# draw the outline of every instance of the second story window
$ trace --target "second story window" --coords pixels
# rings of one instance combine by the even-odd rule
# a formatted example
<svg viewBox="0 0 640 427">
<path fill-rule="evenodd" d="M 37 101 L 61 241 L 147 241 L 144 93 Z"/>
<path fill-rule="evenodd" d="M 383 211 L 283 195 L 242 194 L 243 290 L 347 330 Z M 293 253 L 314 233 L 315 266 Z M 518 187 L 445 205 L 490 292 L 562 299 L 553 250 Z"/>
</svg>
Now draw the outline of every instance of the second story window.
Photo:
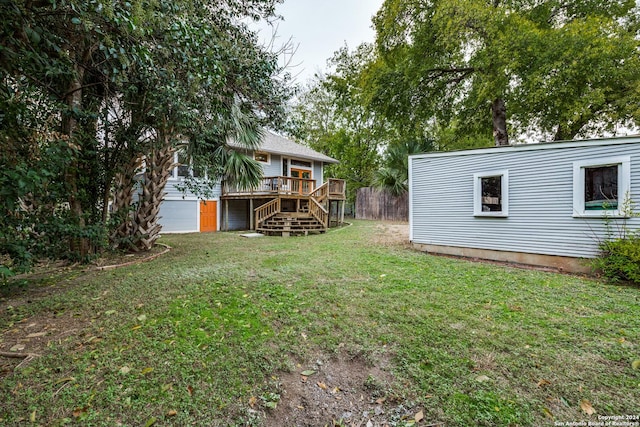
<svg viewBox="0 0 640 427">
<path fill-rule="evenodd" d="M 270 163 L 270 157 L 268 153 L 260 152 L 256 152 L 258 151 L 254 152 L 254 160 L 255 160 L 262 163 Z"/>
<path fill-rule="evenodd" d="M 298 166 L 302 167 L 311 168 L 312 167 L 312 163 L 309 161 L 305 161 L 293 159 L 291 159 L 291 166 Z"/>
<path fill-rule="evenodd" d="M 177 176 L 175 177 L 180 177 L 184 178 L 185 177 L 190 176 L 190 168 L 188 156 L 182 151 L 178 151 L 177 155 L 177 159 L 178 166 L 174 169 L 176 169 Z"/>
<path fill-rule="evenodd" d="M 195 178 L 205 178 L 206 174 L 204 170 L 200 167 L 193 166 L 190 158 L 184 150 L 180 150 L 174 154 L 174 161 L 176 165 L 171 173 L 171 179 L 178 179 L 185 178 L 191 176 Z"/>
</svg>

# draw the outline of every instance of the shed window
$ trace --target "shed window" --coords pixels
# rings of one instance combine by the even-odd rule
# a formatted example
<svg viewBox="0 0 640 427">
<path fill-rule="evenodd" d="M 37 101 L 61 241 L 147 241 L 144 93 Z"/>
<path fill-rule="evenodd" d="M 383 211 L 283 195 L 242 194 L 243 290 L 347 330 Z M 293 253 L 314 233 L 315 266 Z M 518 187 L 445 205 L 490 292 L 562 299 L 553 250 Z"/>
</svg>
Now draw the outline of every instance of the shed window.
<svg viewBox="0 0 640 427">
<path fill-rule="evenodd" d="M 618 209 L 618 173 L 619 165 L 606 166 L 585 167 L 585 182 L 584 186 L 585 192 L 585 210 L 593 210 L 614 209 Z"/>
<path fill-rule="evenodd" d="M 597 217 L 610 216 L 625 216 L 621 209 L 630 190 L 630 158 L 625 156 L 610 158 L 606 158 L 593 161 L 582 161 L 573 163 L 574 199 L 574 216 L 593 216 Z"/>
<path fill-rule="evenodd" d="M 474 174 L 474 216 L 480 216 L 504 217 L 508 216 L 508 171 L 500 171 Z"/>
</svg>

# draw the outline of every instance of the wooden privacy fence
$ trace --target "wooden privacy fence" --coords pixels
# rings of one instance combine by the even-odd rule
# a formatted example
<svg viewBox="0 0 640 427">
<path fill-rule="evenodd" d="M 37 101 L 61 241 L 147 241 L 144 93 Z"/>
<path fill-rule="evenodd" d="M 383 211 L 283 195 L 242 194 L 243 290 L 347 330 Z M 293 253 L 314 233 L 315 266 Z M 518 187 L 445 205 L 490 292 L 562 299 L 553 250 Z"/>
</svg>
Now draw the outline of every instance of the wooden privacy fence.
<svg viewBox="0 0 640 427">
<path fill-rule="evenodd" d="M 377 220 L 404 221 L 408 221 L 408 212 L 409 208 L 408 197 L 408 192 L 400 196 L 394 196 L 388 191 L 370 187 L 365 187 L 357 190 L 356 197 L 356 218 L 360 219 Z"/>
</svg>

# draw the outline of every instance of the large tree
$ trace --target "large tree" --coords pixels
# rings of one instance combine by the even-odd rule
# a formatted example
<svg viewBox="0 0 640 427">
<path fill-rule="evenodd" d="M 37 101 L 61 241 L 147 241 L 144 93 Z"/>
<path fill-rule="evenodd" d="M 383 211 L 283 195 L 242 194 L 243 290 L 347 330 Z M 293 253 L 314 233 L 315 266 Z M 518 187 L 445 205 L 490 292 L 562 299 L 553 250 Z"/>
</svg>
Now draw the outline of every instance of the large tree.
<svg viewBox="0 0 640 427">
<path fill-rule="evenodd" d="M 325 75 L 317 76 L 301 93 L 298 97 L 292 113 L 293 120 L 292 133 L 315 149 L 339 160 L 340 164 L 327 166 L 326 174 L 336 178 L 341 178 L 347 181 L 348 200 L 354 201 L 357 188 L 370 186 L 381 156 L 379 152 L 386 142 L 388 134 L 386 121 L 377 119 L 375 113 L 366 106 L 365 94 L 360 83 L 362 70 L 372 58 L 373 52 L 372 46 L 364 44 L 350 52 L 346 46 L 338 50 L 328 62 L 335 70 Z"/>
<path fill-rule="evenodd" d="M 56 250 L 65 242 L 72 242 L 67 251 L 51 250 L 53 256 L 67 253 L 83 256 L 106 240 L 106 209 L 115 185 L 124 199 L 129 201 L 131 174 L 143 160 L 157 159 L 161 172 L 173 166 L 173 152 L 187 141 L 186 150 L 194 161 L 218 174 L 220 163 L 235 158 L 219 150 L 231 136 L 255 145 L 260 126 L 280 120 L 285 92 L 283 82 L 275 78 L 279 70 L 274 57 L 258 45 L 257 38 L 241 20 L 245 18 L 256 19 L 273 15 L 276 0 L 172 1 L 165 0 L 95 1 L 65 0 L 56 2 L 15 0 L 0 3 L 3 19 L 0 25 L 0 102 L 4 113 L 0 118 L 0 170 L 0 185 L 18 184 L 15 191 L 3 190 L 0 220 L 0 252 L 26 259 L 48 237 Z M 156 200 L 162 199 L 162 178 L 153 192 Z M 157 207 L 149 205 L 145 217 L 150 218 Z"/>
<path fill-rule="evenodd" d="M 401 127 L 445 127 L 461 136 L 471 136 L 501 145 L 509 144 L 509 132 L 519 138 L 531 131 L 556 140 L 572 138 L 635 123 L 638 119 L 638 90 L 640 78 L 638 51 L 638 34 L 639 12 L 634 0 L 546 0 L 386 0 L 374 19 L 378 58 L 370 64 L 368 85 L 371 89 L 371 105 Z"/>
</svg>

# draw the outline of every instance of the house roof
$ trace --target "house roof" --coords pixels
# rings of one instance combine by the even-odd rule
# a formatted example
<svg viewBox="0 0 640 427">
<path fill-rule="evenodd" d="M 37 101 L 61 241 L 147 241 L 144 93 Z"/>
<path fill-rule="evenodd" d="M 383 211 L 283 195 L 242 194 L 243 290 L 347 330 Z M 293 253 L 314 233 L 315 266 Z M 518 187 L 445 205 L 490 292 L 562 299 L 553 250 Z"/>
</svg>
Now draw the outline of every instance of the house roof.
<svg viewBox="0 0 640 427">
<path fill-rule="evenodd" d="M 550 150 L 580 147 L 631 144 L 636 144 L 640 142 L 640 135 L 629 135 L 627 136 L 621 136 L 597 138 L 580 140 L 572 140 L 552 142 L 543 142 L 490 147 L 473 149 L 466 149 L 443 152 L 435 152 L 410 155 L 409 157 L 415 159 L 441 157 L 451 157 L 466 156 L 482 154 L 493 154 L 517 151 L 523 152 L 527 151 Z"/>
<path fill-rule="evenodd" d="M 259 151 L 274 154 L 284 155 L 304 159 L 308 159 L 316 161 L 321 161 L 325 163 L 339 163 L 339 161 L 314 150 L 306 146 L 302 145 L 284 137 L 267 130 L 265 130 L 263 140 Z M 235 148 L 244 148 L 239 144 L 232 140 L 229 145 Z"/>
</svg>

